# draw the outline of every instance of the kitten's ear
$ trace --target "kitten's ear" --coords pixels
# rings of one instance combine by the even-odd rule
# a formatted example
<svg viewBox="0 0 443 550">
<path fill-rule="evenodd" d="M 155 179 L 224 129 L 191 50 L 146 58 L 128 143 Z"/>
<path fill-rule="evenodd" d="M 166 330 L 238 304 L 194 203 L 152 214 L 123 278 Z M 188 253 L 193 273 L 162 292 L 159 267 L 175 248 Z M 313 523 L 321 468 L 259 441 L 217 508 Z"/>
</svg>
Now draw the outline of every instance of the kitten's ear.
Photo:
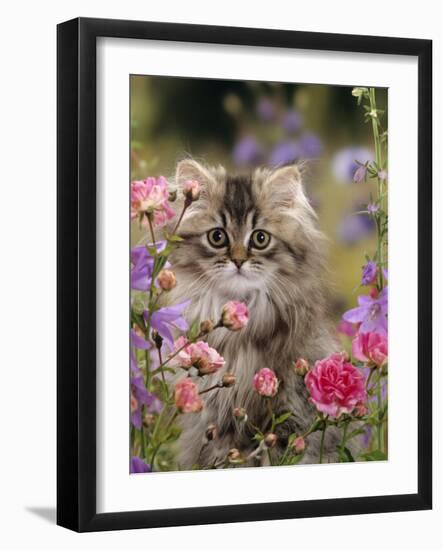
<svg viewBox="0 0 443 550">
<path fill-rule="evenodd" d="M 293 208 L 297 205 L 310 205 L 304 193 L 300 169 L 295 165 L 291 165 L 278 168 L 272 171 L 268 171 L 262 174 L 262 184 L 261 189 L 263 197 L 267 204 L 289 209 Z"/>
<path fill-rule="evenodd" d="M 189 180 L 197 180 L 203 188 L 204 188 L 214 182 L 214 177 L 208 169 L 193 159 L 186 159 L 181 161 L 177 164 L 175 180 L 176 184 L 181 188 L 185 182 Z"/>
</svg>

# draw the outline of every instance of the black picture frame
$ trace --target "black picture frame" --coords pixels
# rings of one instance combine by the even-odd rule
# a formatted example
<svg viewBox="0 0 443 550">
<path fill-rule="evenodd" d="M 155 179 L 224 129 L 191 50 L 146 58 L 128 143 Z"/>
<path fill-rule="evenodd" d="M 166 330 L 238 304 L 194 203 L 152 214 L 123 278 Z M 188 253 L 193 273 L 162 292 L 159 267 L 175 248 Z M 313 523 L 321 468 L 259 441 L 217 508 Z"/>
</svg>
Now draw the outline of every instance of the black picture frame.
<svg viewBox="0 0 443 550">
<path fill-rule="evenodd" d="M 432 46 L 431 40 L 366 36 L 149 22 L 79 18 L 59 24 L 57 34 L 57 120 L 58 240 L 57 251 L 58 349 L 57 364 L 57 524 L 78 531 L 92 531 L 327 516 L 431 509 L 432 505 L 432 262 Z M 418 490 L 416 494 L 252 504 L 112 513 L 96 513 L 96 187 L 96 41 L 97 37 L 106 37 L 305 49 L 310 50 L 408 55 L 418 57 L 418 384 Z"/>
</svg>

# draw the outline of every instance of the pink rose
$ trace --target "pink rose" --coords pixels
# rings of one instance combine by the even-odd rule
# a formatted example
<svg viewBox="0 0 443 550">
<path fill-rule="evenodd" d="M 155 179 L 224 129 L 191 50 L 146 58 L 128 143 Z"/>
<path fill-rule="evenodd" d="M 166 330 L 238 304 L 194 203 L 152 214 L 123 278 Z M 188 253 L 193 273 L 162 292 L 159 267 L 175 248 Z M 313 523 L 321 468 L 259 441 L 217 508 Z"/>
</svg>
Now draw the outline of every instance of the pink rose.
<svg viewBox="0 0 443 550">
<path fill-rule="evenodd" d="M 174 396 L 176 405 L 179 411 L 183 413 L 198 412 L 203 408 L 203 402 L 199 396 L 198 388 L 194 382 L 188 378 L 186 378 L 175 385 L 175 392 Z"/>
<path fill-rule="evenodd" d="M 263 368 L 257 373 L 256 373 L 253 379 L 253 385 L 255 390 L 261 395 L 267 397 L 273 397 L 277 394 L 279 382 L 275 374 L 271 369 L 267 368 Z"/>
<path fill-rule="evenodd" d="M 333 353 L 328 357 L 316 362 L 314 368 L 309 371 L 305 378 L 305 384 L 309 392 L 311 400 L 318 410 L 332 417 L 337 418 L 343 413 L 351 414 L 357 404 L 367 400 L 364 377 L 360 370 L 352 365 L 347 359 L 345 353 Z"/>
<path fill-rule="evenodd" d="M 186 180 L 183 186 L 183 193 L 185 197 L 187 200 L 192 202 L 198 200 L 200 195 L 200 185 L 198 181 L 194 180 Z"/>
<path fill-rule="evenodd" d="M 373 363 L 378 367 L 382 366 L 386 363 L 388 354 L 388 343 L 386 335 L 375 332 L 370 332 L 366 333 L 358 333 L 352 343 L 352 352 L 354 357 L 360 361 Z"/>
<path fill-rule="evenodd" d="M 222 317 L 221 317 L 223 326 L 233 331 L 239 330 L 248 324 L 249 316 L 248 307 L 244 303 L 235 301 L 229 301 L 223 306 L 222 313 Z"/>
<path fill-rule="evenodd" d="M 131 219 L 135 219 L 141 214 L 151 214 L 152 218 L 153 224 L 157 226 L 162 226 L 166 224 L 169 219 L 173 218 L 175 214 L 168 202 L 169 196 L 167 181 L 163 176 L 157 178 L 151 177 L 141 181 L 140 180 L 131 182 Z M 146 225 L 147 221 L 143 217 L 143 224 Z"/>
<path fill-rule="evenodd" d="M 223 357 L 214 349 L 209 346 L 206 342 L 198 341 L 200 342 L 186 344 L 187 341 L 185 337 L 181 336 L 175 341 L 174 346 L 175 351 L 176 351 L 183 347 L 173 360 L 173 364 L 184 367 L 195 366 L 199 371 L 200 375 L 212 374 L 224 366 L 225 362 Z"/>
</svg>

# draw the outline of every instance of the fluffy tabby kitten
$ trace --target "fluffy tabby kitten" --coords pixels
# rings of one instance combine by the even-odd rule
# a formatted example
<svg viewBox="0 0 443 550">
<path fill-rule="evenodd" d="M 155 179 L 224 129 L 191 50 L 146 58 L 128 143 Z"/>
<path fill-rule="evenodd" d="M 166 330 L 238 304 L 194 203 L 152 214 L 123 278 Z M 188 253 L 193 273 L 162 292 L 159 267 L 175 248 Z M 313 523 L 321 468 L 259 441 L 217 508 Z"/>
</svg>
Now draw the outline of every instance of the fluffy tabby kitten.
<svg viewBox="0 0 443 550">
<path fill-rule="evenodd" d="M 264 399 L 252 387 L 253 374 L 265 366 L 274 370 L 281 383 L 272 406 L 277 415 L 291 410 L 291 418 L 277 429 L 279 452 L 284 451 L 289 433 L 303 433 L 311 424 L 315 411 L 308 401 L 303 379 L 292 371 L 291 363 L 301 356 L 312 363 L 336 350 L 337 344 L 332 335 L 327 318 L 325 289 L 323 284 L 322 235 L 317 228 L 316 217 L 303 191 L 300 170 L 294 165 L 273 170 L 259 169 L 247 176 L 231 176 L 221 167 L 213 168 L 202 165 L 193 160 L 184 160 L 177 165 L 176 184 L 179 188 L 187 179 L 198 180 L 202 187 L 201 197 L 188 209 L 178 232 L 185 240 L 170 258 L 179 283 L 170 297 L 175 302 L 191 298 L 192 303 L 187 312 L 188 320 L 218 319 L 223 304 L 230 300 L 244 301 L 248 306 L 250 314 L 249 324 L 237 333 L 219 328 L 209 335 L 208 342 L 225 358 L 226 364 L 218 373 L 200 380 L 201 388 L 212 385 L 228 371 L 236 375 L 236 384 L 231 388 L 212 391 L 204 395 L 205 406 L 201 413 L 181 415 L 183 429 L 178 460 L 181 469 L 187 469 L 198 463 L 199 467 L 208 467 L 224 459 L 231 448 L 237 448 L 246 456 L 256 447 L 251 440 L 252 434 L 246 424 L 233 420 L 233 409 L 240 406 L 246 409 L 249 421 L 265 433 L 270 427 L 270 414 Z M 320 431 L 308 436 L 307 450 L 302 462 L 306 463 L 319 461 Z M 324 462 L 336 460 L 335 451 L 340 435 L 334 428 L 329 428 L 326 433 Z M 204 439 L 206 428 L 213 423 L 218 427 L 218 438 L 208 443 Z M 249 465 L 260 465 L 254 458 Z"/>
</svg>

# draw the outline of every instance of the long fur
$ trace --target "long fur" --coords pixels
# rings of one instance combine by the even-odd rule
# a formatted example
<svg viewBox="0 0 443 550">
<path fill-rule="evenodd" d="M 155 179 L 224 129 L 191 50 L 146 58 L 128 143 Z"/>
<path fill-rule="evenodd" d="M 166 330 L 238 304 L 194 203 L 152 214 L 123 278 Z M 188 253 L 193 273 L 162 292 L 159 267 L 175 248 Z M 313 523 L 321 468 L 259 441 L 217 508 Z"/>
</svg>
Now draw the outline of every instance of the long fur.
<svg viewBox="0 0 443 550">
<path fill-rule="evenodd" d="M 187 211 L 178 231 L 185 240 L 170 257 L 179 284 L 170 294 L 171 301 L 193 300 L 186 313 L 187 320 L 218 319 L 223 304 L 230 300 L 240 300 L 247 303 L 251 319 L 245 328 L 235 333 L 221 328 L 208 335 L 208 341 L 225 359 L 227 365 L 216 374 L 202 378 L 199 382 L 201 389 L 214 384 L 227 371 L 236 375 L 236 386 L 205 393 L 202 413 L 181 415 L 182 429 L 178 461 L 181 469 L 188 469 L 197 464 L 203 469 L 223 461 L 230 448 L 237 448 L 244 455 L 251 453 L 257 445 L 252 442 L 251 424 L 266 432 L 270 427 L 270 412 L 265 399 L 252 390 L 253 375 L 264 366 L 274 370 L 280 381 L 279 392 L 272 402 L 272 409 L 277 415 L 289 411 L 293 414 L 277 431 L 279 438 L 275 452 L 282 453 L 290 433 L 303 433 L 311 425 L 315 412 L 309 401 L 303 380 L 292 371 L 291 364 L 298 358 L 303 357 L 312 363 L 338 349 L 328 320 L 327 297 L 324 281 L 324 239 L 317 227 L 316 216 L 303 191 L 300 169 L 295 165 L 274 170 L 260 169 L 246 176 L 229 176 L 223 167 L 211 168 L 189 159 L 178 163 L 175 182 L 179 189 L 186 180 L 197 179 L 202 187 L 202 195 Z M 229 246 L 222 249 L 213 249 L 208 242 L 207 231 L 222 226 L 229 235 Z M 247 247 L 253 228 L 267 231 L 273 238 L 265 251 Z M 329 428 L 325 440 L 325 461 L 336 461 L 336 445 L 340 442 L 337 430 Z M 302 462 L 318 462 L 320 438 L 317 432 L 308 437 L 308 446 Z M 247 258 L 239 271 L 232 261 L 232 253 L 240 247 Z M 232 414 L 234 407 L 245 407 L 249 423 L 235 421 Z M 214 441 L 206 442 L 204 435 L 209 424 L 217 425 L 218 435 Z M 257 460 L 251 460 L 250 465 L 258 465 Z"/>
</svg>

